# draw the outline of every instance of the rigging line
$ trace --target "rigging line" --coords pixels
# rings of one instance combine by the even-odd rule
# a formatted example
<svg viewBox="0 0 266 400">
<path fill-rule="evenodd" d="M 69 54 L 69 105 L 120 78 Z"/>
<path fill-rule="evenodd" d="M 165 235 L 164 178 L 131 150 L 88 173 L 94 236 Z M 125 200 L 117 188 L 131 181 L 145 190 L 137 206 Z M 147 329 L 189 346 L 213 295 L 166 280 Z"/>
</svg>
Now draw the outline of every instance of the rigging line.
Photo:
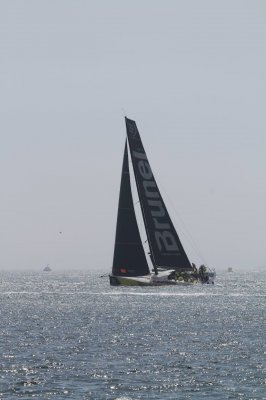
<svg viewBox="0 0 266 400">
<path fill-rule="evenodd" d="M 160 187 L 162 187 L 167 198 L 177 217 L 180 221 L 183 226 L 183 227 L 178 224 L 180 231 L 190 242 L 198 256 L 200 257 L 205 265 L 208 266 L 208 264 L 206 260 L 206 258 L 200 250 L 195 240 L 188 229 L 182 218 L 178 212 L 173 202 L 165 189 L 165 188 L 160 181 L 156 175 L 156 180 L 159 181 Z"/>
<path fill-rule="evenodd" d="M 151 249 L 148 233 L 146 226 L 145 217 L 142 209 L 142 205 L 140 201 L 137 181 L 135 178 L 134 167 L 131 156 L 131 152 L 129 146 L 129 142 L 127 141 L 128 148 L 129 152 L 129 168 L 130 172 L 129 176 L 133 178 L 130 181 L 131 188 L 134 210 L 135 214 L 139 231 L 142 242 L 142 244 L 148 247 L 148 251 L 152 254 L 152 247 Z M 148 264 L 150 263 L 150 258 L 146 257 Z M 146 235 L 146 239 L 145 241 L 143 240 Z M 153 264 L 152 267 L 154 267 Z M 145 253 L 146 255 L 146 250 Z"/>
<path fill-rule="evenodd" d="M 129 175 L 131 179 L 130 180 L 131 191 L 134 209 L 135 214 L 139 231 L 141 239 L 144 235 L 143 232 L 143 223 L 141 219 L 141 215 L 142 215 L 141 211 L 141 207 L 138 207 L 139 204 L 140 206 L 140 202 L 136 185 L 136 181 L 134 179 L 134 174 L 133 165 L 131 157 L 130 148 L 128 154 L 129 154 L 128 159 L 130 165 L 129 166 Z"/>
</svg>

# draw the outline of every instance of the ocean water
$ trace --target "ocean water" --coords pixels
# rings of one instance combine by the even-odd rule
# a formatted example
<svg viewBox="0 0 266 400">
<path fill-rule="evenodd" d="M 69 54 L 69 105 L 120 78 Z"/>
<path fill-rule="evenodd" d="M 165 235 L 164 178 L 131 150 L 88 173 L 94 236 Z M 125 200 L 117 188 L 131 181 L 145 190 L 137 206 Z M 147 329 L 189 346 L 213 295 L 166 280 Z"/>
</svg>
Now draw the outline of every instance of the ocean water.
<svg viewBox="0 0 266 400">
<path fill-rule="evenodd" d="M 107 278 L 100 278 L 98 273 L 15 273 L 1 272 L 0 280 L 0 399 L 110 399 L 123 400 L 146 399 L 266 399 L 266 332 L 265 321 L 266 273 L 218 273 L 216 285 L 197 285 L 189 287 L 161 287 L 139 288 L 110 287 Z"/>
</svg>

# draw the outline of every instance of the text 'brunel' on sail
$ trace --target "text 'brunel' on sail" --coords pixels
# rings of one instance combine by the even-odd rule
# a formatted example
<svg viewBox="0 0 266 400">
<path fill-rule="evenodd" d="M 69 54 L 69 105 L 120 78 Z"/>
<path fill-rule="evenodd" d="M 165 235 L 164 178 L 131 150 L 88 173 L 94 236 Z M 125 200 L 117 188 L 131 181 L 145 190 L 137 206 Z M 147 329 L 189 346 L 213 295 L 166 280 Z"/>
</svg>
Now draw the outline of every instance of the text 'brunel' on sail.
<svg viewBox="0 0 266 400">
<path fill-rule="evenodd" d="M 167 210 L 154 177 L 149 163 L 135 122 L 126 118 L 127 134 L 133 167 L 142 211 L 149 244 L 153 260 L 156 266 L 164 267 L 169 269 L 176 268 L 181 268 L 191 270 L 191 265 L 180 241 Z"/>
</svg>

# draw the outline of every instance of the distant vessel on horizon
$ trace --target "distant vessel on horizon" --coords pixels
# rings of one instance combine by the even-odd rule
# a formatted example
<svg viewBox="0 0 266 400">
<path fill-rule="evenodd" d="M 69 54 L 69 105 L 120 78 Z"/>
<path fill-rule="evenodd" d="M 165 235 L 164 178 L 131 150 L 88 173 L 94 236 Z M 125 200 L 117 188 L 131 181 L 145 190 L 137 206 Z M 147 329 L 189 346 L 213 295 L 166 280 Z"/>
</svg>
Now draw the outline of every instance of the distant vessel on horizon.
<svg viewBox="0 0 266 400">
<path fill-rule="evenodd" d="M 52 270 L 49 265 L 48 263 L 46 267 L 44 267 L 43 271 L 46 272 L 51 272 Z"/>
</svg>

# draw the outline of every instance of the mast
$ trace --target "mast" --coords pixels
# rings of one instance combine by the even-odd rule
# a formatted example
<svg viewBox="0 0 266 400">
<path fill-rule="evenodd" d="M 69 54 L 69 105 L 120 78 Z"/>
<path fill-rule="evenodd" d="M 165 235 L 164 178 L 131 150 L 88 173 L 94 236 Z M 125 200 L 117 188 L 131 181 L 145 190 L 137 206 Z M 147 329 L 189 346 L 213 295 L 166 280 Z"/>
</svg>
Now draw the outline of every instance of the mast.
<svg viewBox="0 0 266 400">
<path fill-rule="evenodd" d="M 135 121 L 125 118 L 126 122 L 127 134 L 133 167 L 138 193 L 142 211 L 145 228 L 151 253 L 151 258 L 154 265 L 155 273 L 158 273 L 157 266 L 165 269 L 190 270 L 192 269 L 190 262 L 179 238 L 167 210 L 154 177 L 145 151 L 136 125 Z"/>
</svg>

